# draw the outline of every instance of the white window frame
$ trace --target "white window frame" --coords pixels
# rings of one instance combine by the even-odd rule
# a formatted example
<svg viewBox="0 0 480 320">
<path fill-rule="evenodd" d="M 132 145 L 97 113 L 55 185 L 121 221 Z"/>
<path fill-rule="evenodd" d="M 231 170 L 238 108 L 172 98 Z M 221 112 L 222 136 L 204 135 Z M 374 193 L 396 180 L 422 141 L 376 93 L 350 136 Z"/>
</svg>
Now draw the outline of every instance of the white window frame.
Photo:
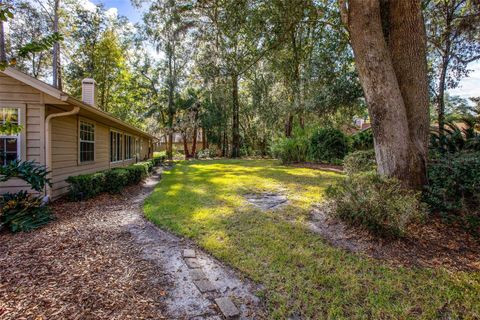
<svg viewBox="0 0 480 320">
<path fill-rule="evenodd" d="M 132 135 L 124 133 L 124 137 L 123 142 L 124 148 L 123 153 L 124 157 L 124 161 L 127 161 L 132 160 L 135 158 L 134 155 L 134 151 L 136 151 L 131 149 L 133 148 L 134 150 L 134 138 Z M 127 152 L 127 139 L 130 138 L 130 143 L 129 154 L 130 152 L 128 159 L 126 154 Z"/>
<path fill-rule="evenodd" d="M 22 153 L 23 135 L 24 134 L 20 133 L 16 135 L 0 135 L 0 138 L 5 139 L 16 139 L 17 141 L 17 160 L 22 160 Z M 18 124 L 19 126 L 23 125 L 23 110 L 26 108 L 21 106 L 13 104 L 14 105 L 5 104 L 1 104 L 3 105 L 0 105 L 0 110 L 3 111 L 2 109 L 16 109 L 18 112 Z M 7 164 L 1 163 L 0 166 L 4 166 Z"/>
<path fill-rule="evenodd" d="M 79 119 L 78 124 L 78 142 L 79 140 L 78 147 L 78 163 L 81 164 L 90 164 L 95 162 L 96 158 L 96 125 L 94 122 L 87 119 Z M 82 142 L 91 143 L 93 144 L 93 160 L 83 161 L 81 161 L 81 144 Z M 81 125 L 82 123 L 93 126 L 93 132 L 94 138 L 93 142 L 88 140 L 82 140 L 81 137 Z"/>
<path fill-rule="evenodd" d="M 124 155 L 124 133 L 121 131 L 113 129 L 110 129 L 109 142 L 110 147 L 109 152 L 109 159 L 111 164 L 120 163 L 124 161 L 123 157 Z M 117 155 L 118 158 L 118 155 L 120 159 L 112 161 L 112 141 L 111 137 L 112 133 L 118 134 L 117 137 L 120 136 L 121 140 L 120 147 L 120 151 Z"/>
</svg>

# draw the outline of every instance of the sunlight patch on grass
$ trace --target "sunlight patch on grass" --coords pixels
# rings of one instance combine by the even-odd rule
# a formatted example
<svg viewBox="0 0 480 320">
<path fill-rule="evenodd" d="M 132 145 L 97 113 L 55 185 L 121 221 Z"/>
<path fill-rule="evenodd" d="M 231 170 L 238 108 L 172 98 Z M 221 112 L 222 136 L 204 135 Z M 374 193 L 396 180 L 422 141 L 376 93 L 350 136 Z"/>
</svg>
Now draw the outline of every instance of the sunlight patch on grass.
<svg viewBox="0 0 480 320">
<path fill-rule="evenodd" d="M 317 235 L 310 232 L 305 225 L 312 205 L 323 200 L 325 188 L 343 178 L 340 174 L 309 169 L 285 167 L 272 160 L 216 160 L 204 161 L 179 162 L 173 170 L 164 173 L 164 178 L 146 202 L 144 207 L 145 215 L 156 224 L 173 232 L 193 239 L 206 250 L 265 286 L 266 290 L 263 294 L 272 319 L 285 319 L 296 313 L 307 319 L 413 319 L 462 318 L 471 319 L 480 317 L 480 304 L 477 299 L 480 292 L 480 273 L 448 273 L 442 270 L 416 269 L 389 266 L 379 261 L 349 253 L 329 245 Z M 256 192 L 277 192 L 287 195 L 290 203 L 277 210 L 264 212 L 247 202 L 243 195 Z"/>
</svg>

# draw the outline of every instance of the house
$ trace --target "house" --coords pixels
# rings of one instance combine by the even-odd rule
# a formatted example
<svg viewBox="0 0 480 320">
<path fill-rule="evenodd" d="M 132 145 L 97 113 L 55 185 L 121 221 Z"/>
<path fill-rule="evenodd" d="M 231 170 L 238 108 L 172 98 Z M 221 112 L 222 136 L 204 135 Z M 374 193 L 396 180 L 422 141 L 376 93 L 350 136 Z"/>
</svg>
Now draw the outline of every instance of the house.
<svg viewBox="0 0 480 320">
<path fill-rule="evenodd" d="M 0 72 L 0 124 L 7 122 L 19 124 L 23 130 L 17 135 L 10 136 L 0 135 L 0 162 L 4 165 L 13 159 L 32 160 L 48 167 L 52 184 L 46 191 L 47 195 L 54 199 L 68 192 L 67 177 L 95 172 L 115 167 L 128 165 L 152 157 L 154 137 L 130 125 L 95 107 L 96 95 L 95 81 L 86 78 L 82 83 L 82 102 L 41 81 L 12 68 Z M 0 184 L 0 193 L 17 192 L 28 187 L 22 180 L 12 179 Z"/>
</svg>

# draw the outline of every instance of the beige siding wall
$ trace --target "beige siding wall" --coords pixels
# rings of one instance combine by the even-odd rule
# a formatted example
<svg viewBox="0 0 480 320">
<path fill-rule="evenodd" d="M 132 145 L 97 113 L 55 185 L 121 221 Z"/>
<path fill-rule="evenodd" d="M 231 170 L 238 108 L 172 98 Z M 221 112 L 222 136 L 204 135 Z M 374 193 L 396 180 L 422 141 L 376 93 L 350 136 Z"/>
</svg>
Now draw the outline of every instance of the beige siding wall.
<svg viewBox="0 0 480 320">
<path fill-rule="evenodd" d="M 0 107 L 12 107 L 19 108 L 20 112 L 20 123 L 25 127 L 20 136 L 20 154 L 22 160 L 33 160 L 44 164 L 44 139 L 43 135 L 44 129 L 44 106 L 42 103 L 42 94 L 38 91 L 16 80 L 2 74 L 0 74 Z M 23 180 L 17 179 L 13 179 L 0 184 L 0 193 L 11 192 L 17 192 L 21 190 L 25 190 L 28 186 Z"/>
<path fill-rule="evenodd" d="M 52 119 L 52 180 L 53 184 L 52 189 L 52 197 L 56 198 L 68 192 L 68 184 L 65 180 L 70 176 L 74 176 L 82 174 L 97 172 L 111 168 L 124 166 L 135 163 L 135 159 L 122 161 L 114 163 L 110 163 L 110 130 L 113 129 L 123 133 L 130 134 L 135 137 L 134 133 L 120 130 L 114 127 L 109 127 L 91 119 L 75 115 L 76 116 L 61 117 Z M 81 120 L 95 124 L 95 161 L 88 163 L 79 163 L 79 122 Z M 148 156 L 148 146 L 147 151 L 141 159 Z M 142 139 L 148 145 L 148 139 Z"/>
<path fill-rule="evenodd" d="M 130 134 L 141 143 L 139 161 L 149 157 L 149 139 L 141 138 L 134 133 L 105 125 L 92 119 L 75 115 L 73 116 L 53 118 L 51 122 L 52 154 L 52 195 L 55 199 L 68 191 L 68 185 L 65 180 L 70 176 L 100 171 L 114 167 L 125 166 L 134 163 L 135 159 L 110 164 L 110 130 L 115 129 L 120 132 Z M 64 111 L 51 106 L 45 107 L 46 104 L 53 103 L 64 104 L 43 93 L 10 77 L 0 73 L 0 107 L 16 107 L 20 109 L 21 123 L 24 127 L 21 137 L 21 160 L 34 160 L 45 165 L 45 115 Z M 95 161 L 88 163 L 79 163 L 79 141 L 78 130 L 79 119 L 95 123 Z M 11 192 L 16 192 L 27 189 L 29 185 L 18 179 L 12 179 L 5 183 L 0 183 L 0 193 Z"/>
</svg>

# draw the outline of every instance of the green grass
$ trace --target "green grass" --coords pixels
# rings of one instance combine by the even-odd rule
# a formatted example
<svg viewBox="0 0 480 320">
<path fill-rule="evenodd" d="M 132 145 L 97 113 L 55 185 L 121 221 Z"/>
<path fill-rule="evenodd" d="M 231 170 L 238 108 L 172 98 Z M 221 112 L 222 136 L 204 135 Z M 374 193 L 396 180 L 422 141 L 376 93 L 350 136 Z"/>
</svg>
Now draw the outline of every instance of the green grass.
<svg viewBox="0 0 480 320">
<path fill-rule="evenodd" d="M 285 319 L 294 312 L 311 319 L 478 319 L 480 315 L 480 273 L 451 273 L 441 270 L 392 267 L 378 261 L 349 253 L 331 246 L 315 234 L 308 231 L 304 223 L 312 204 L 321 201 L 326 187 L 341 178 L 339 174 L 306 169 L 281 166 L 276 161 L 262 160 L 220 160 L 208 161 L 179 162 L 172 171 L 164 172 L 164 178 L 146 202 L 144 210 L 147 217 L 161 227 L 193 239 L 208 252 L 236 268 L 255 281 L 264 285 L 265 289 L 261 294 L 265 297 L 270 319 Z M 250 205 L 241 195 L 251 192 L 284 190 L 291 200 L 289 205 L 278 211 L 264 213 Z"/>
</svg>

